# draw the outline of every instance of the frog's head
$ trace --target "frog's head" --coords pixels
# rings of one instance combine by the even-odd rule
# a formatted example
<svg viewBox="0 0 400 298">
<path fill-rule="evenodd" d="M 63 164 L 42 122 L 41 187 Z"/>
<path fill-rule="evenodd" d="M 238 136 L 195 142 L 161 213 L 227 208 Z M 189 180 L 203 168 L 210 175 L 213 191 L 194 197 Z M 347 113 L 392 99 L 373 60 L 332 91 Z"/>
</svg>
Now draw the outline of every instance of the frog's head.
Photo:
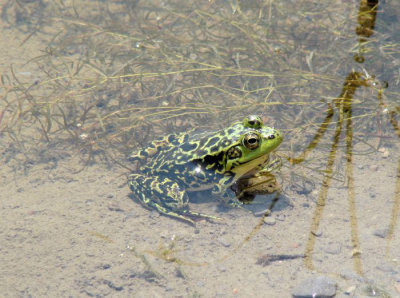
<svg viewBox="0 0 400 298">
<path fill-rule="evenodd" d="M 207 170 L 216 172 L 222 174 L 230 172 L 235 180 L 246 174 L 253 170 L 258 169 L 268 161 L 269 153 L 278 147 L 283 140 L 283 136 L 278 130 L 264 125 L 261 118 L 257 116 L 247 116 L 242 122 L 238 122 L 223 130 L 205 138 L 197 148 L 196 153 L 193 159 L 205 165 Z"/>
<path fill-rule="evenodd" d="M 279 146 L 283 139 L 283 135 L 277 130 L 270 127 L 263 126 L 257 129 L 249 129 L 242 134 L 240 136 L 236 142 L 230 145 L 225 152 L 225 171 L 229 171 L 235 173 L 235 176 L 239 177 L 264 164 L 268 161 L 269 153 Z"/>
</svg>

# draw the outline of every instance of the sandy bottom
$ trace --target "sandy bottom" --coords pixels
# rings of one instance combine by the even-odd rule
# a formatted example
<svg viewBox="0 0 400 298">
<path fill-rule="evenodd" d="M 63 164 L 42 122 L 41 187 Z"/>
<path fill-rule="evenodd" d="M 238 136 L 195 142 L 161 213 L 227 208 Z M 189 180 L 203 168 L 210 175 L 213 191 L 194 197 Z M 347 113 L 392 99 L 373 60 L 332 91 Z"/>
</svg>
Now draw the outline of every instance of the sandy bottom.
<svg viewBox="0 0 400 298">
<path fill-rule="evenodd" d="M 390 148 L 390 155 L 384 159 L 380 152 L 366 156 L 355 156 L 354 165 L 356 214 L 354 219 L 349 211 L 348 190 L 342 182 L 335 182 L 330 189 L 312 253 L 313 269 L 309 269 L 301 257 L 258 265 L 260 258 L 266 255 L 280 255 L 299 256 L 305 254 L 320 187 L 317 181 L 313 191 L 304 195 L 291 190 L 291 185 L 283 185 L 286 190 L 283 197 L 278 203 L 268 224 L 263 224 L 258 231 L 254 230 L 262 219 L 240 209 L 219 210 L 214 200 L 190 205 L 193 210 L 224 218 L 223 224 L 201 221 L 194 227 L 146 209 L 130 198 L 125 173 L 117 173 L 100 165 L 92 165 L 75 174 L 82 166 L 75 159 L 65 160 L 54 168 L 44 165 L 34 165 L 28 172 L 16 171 L 7 165 L 0 164 L 0 297 L 68 297 L 102 296 L 123 297 L 290 297 L 293 288 L 308 277 L 323 274 L 338 282 L 337 296 L 342 297 L 347 290 L 355 288 L 355 293 L 361 296 L 366 285 L 375 285 L 394 297 L 400 296 L 400 234 L 395 200 L 399 201 L 397 170 L 400 148 Z M 10 63 L 20 65 L 39 54 L 44 44 L 40 39 L 30 39 L 20 46 L 26 37 L 2 24 L 0 46 L 3 50 L 0 62 L 2 73 L 8 72 Z M 361 251 L 354 251 L 352 242 L 356 237 Z M 361 257 L 361 266 L 355 264 L 354 254 Z M 355 221 L 357 230 L 350 223 Z"/>
<path fill-rule="evenodd" d="M 239 209 L 219 210 L 216 202 L 194 203 L 190 206 L 194 210 L 223 217 L 224 223 L 201 221 L 194 227 L 146 209 L 130 198 L 130 193 L 125 177 L 99 166 L 91 166 L 78 173 L 73 173 L 74 163 L 72 159 L 51 170 L 39 165 L 30 170 L 29 175 L 11 172 L 9 168 L 2 166 L 0 191 L 1 195 L 0 239 L 1 247 L 0 292 L 7 297 L 70 296 L 98 296 L 175 297 L 201 296 L 208 297 L 248 297 L 252 295 L 275 297 L 288 297 L 292 288 L 306 278 L 318 274 L 326 274 L 338 282 L 338 293 L 342 294 L 351 286 L 360 287 L 370 283 L 380 287 L 394 296 L 399 294 L 396 289 L 399 280 L 400 240 L 397 226 L 391 238 L 376 234 L 390 226 L 393 209 L 396 168 L 390 158 L 383 159 L 377 154 L 380 164 L 377 169 L 359 166 L 355 170 L 356 177 L 357 235 L 360 241 L 363 278 L 357 276 L 354 262 L 347 192 L 346 187 L 332 187 L 329 193 L 312 256 L 315 271 L 307 268 L 303 258 L 273 262 L 265 266 L 256 263 L 264 255 L 304 255 L 310 231 L 311 220 L 315 211 L 317 190 L 305 195 L 286 192 L 285 197 L 279 201 L 272 215 L 273 224 L 263 224 L 253 236 L 249 237 L 261 219 Z M 371 170 L 375 178 L 371 180 Z"/>
</svg>

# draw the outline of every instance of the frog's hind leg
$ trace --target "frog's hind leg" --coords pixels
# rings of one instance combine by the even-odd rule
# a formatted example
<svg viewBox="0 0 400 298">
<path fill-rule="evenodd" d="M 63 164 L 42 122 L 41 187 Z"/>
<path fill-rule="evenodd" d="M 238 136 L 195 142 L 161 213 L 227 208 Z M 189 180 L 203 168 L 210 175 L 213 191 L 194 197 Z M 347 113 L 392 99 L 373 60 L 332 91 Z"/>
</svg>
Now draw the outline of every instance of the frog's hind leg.
<svg viewBox="0 0 400 298">
<path fill-rule="evenodd" d="M 162 214 L 177 218 L 193 225 L 196 223 L 189 217 L 199 217 L 216 220 L 219 220 L 219 218 L 195 212 L 189 210 L 188 201 L 189 201 L 187 193 L 179 187 L 178 183 L 174 182 L 168 178 L 164 177 L 154 176 L 151 177 L 140 174 L 131 174 L 128 179 L 129 185 L 135 196 L 144 206 L 155 209 Z"/>
</svg>

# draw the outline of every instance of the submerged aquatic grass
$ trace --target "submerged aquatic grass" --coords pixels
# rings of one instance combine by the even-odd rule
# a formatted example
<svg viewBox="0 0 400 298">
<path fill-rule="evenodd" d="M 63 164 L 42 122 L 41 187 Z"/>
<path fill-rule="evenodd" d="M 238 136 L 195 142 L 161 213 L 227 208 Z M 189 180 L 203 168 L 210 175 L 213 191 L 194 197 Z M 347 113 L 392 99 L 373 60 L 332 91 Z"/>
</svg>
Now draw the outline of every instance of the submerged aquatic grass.
<svg viewBox="0 0 400 298">
<path fill-rule="evenodd" d="M 301 1 L 290 8 L 275 2 L 255 3 L 226 2 L 182 3 L 173 0 L 163 6 L 137 1 L 126 3 L 110 4 L 94 1 L 85 9 L 77 4 L 69 6 L 41 1 L 17 5 L 10 0 L 3 8 L 3 19 L 30 35 L 39 34 L 51 38 L 42 55 L 27 62 L 36 65 L 35 81 L 24 79 L 12 67 L 9 73 L 2 75 L 3 92 L 0 131 L 12 139 L 14 149 L 26 153 L 29 142 L 34 142 L 33 159 L 36 149 L 50 145 L 72 147 L 90 158 L 98 154 L 112 156 L 122 161 L 128 153 L 159 136 L 196 127 L 205 130 L 218 129 L 250 113 L 259 113 L 267 120 L 269 125 L 282 127 L 290 136 L 288 146 L 295 152 L 301 151 L 326 123 L 322 115 L 340 93 L 346 73 L 356 68 L 367 77 L 366 69 L 379 69 L 379 64 L 386 63 L 384 72 L 370 74 L 393 87 L 380 95 L 381 101 L 376 100 L 381 87 L 369 85 L 355 93 L 351 101 L 356 112 L 351 115 L 357 141 L 369 143 L 370 130 L 383 135 L 389 127 L 381 123 L 384 109 L 398 115 L 396 100 L 398 95 L 399 75 L 395 67 L 399 52 L 396 47 L 396 32 L 385 32 L 365 35 L 362 27 L 375 26 L 375 22 L 365 21 L 369 8 L 361 2 L 361 15 L 353 4 L 335 5 L 322 2 L 316 5 L 308 1 Z M 19 23 L 17 15 L 26 18 L 40 16 L 41 21 L 29 24 Z M 317 140 L 320 148 L 329 147 L 330 139 Z M 363 65 L 354 61 L 354 54 L 365 56 Z M 390 25 L 378 19 L 378 26 L 390 30 Z M 46 19 L 45 14 L 50 12 L 54 16 Z M 29 132 L 30 141 L 24 133 L 25 129 Z M 332 119 L 332 125 L 340 119 Z M 389 33 L 392 39 L 385 38 Z"/>
<path fill-rule="evenodd" d="M 355 141 L 367 144 L 372 151 L 379 147 L 372 138 L 390 136 L 391 127 L 386 116 L 389 112 L 393 119 L 398 118 L 399 109 L 396 103 L 400 81 L 396 64 L 399 60 L 399 52 L 396 47 L 398 35 L 385 18 L 376 20 L 376 8 L 362 0 L 359 8 L 350 3 L 336 5 L 329 2 L 312 3 L 303 0 L 290 7 L 273 1 L 257 2 L 216 1 L 189 3 L 170 1 L 162 5 L 140 1 L 113 3 L 94 1 L 84 6 L 79 3 L 68 5 L 44 1 L 18 3 L 9 0 L 2 10 L 3 19 L 27 34 L 27 39 L 39 34 L 50 40 L 40 56 L 26 62 L 36 67 L 33 80 L 20 75 L 20 71 L 11 67 L 9 72 L 2 75 L 3 94 L 0 115 L 0 132 L 9 138 L 7 161 L 15 151 L 22 153 L 21 159 L 37 160 L 40 152 L 51 147 L 61 148 L 79 156 L 86 162 L 100 159 L 114 165 L 126 167 L 125 156 L 160 136 L 193 128 L 205 130 L 218 130 L 248 114 L 261 114 L 269 126 L 277 126 L 288 135 L 285 148 L 288 160 L 299 154 L 303 161 L 307 155 L 306 167 L 322 175 L 321 162 L 329 151 L 334 125 L 343 121 L 331 112 L 337 98 L 349 98 L 353 109 L 351 116 Z M 348 73 L 356 73 L 375 84 L 365 84 L 348 95 L 340 93 Z M 377 70 L 383 63 L 386 70 L 369 74 L 367 70 Z M 30 23 L 19 22 L 19 18 L 37 20 Z M 386 30 L 376 32 L 375 25 Z M 341 179 L 342 172 L 337 171 L 336 178 Z M 64 154 L 58 153 L 56 158 L 61 158 Z M 51 12 L 52 17 L 45 18 Z"/>
</svg>

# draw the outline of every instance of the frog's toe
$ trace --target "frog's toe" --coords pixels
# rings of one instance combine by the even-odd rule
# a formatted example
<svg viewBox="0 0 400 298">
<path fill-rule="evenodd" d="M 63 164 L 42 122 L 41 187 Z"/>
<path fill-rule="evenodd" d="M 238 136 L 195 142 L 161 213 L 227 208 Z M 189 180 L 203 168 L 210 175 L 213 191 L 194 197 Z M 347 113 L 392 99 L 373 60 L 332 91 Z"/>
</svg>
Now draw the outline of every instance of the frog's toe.
<svg viewBox="0 0 400 298">
<path fill-rule="evenodd" d="M 188 210 L 188 214 L 193 217 L 202 218 L 215 221 L 219 221 L 224 222 L 225 220 L 219 217 L 209 215 L 201 213 L 195 212 Z"/>
<path fill-rule="evenodd" d="M 212 216 L 192 211 L 188 209 L 182 209 L 184 210 L 178 209 L 169 209 L 165 207 L 154 202 L 150 202 L 148 205 L 155 209 L 162 214 L 181 220 L 192 225 L 193 226 L 195 226 L 195 221 L 191 218 L 204 218 L 208 220 L 223 221 L 225 221 L 223 219 L 215 216 Z"/>
<path fill-rule="evenodd" d="M 160 213 L 174 218 L 179 219 L 192 225 L 195 226 L 195 222 L 190 218 L 182 213 L 183 214 L 174 211 L 165 207 L 154 202 L 152 202 L 147 205 L 149 205 Z"/>
</svg>

